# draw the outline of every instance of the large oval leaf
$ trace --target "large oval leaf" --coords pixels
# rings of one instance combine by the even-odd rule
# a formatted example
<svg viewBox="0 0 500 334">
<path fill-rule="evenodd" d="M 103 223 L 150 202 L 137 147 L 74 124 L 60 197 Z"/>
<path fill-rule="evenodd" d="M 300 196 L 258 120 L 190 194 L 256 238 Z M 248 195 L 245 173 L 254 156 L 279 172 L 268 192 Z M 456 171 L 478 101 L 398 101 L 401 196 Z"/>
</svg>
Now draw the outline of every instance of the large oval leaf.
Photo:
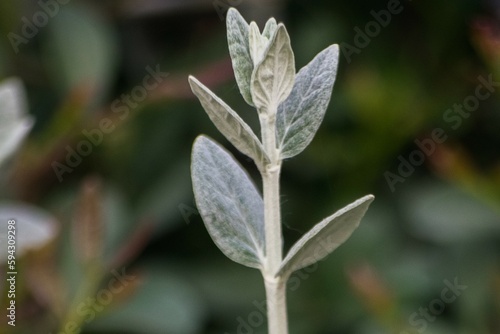
<svg viewBox="0 0 500 334">
<path fill-rule="evenodd" d="M 213 240 L 225 255 L 234 261 L 247 266 L 260 269 L 264 261 L 265 252 L 264 211 L 263 200 L 248 175 L 229 153 L 221 146 L 205 136 L 199 136 L 196 140 L 193 147 L 191 171 L 195 198 L 198 209 L 208 231 Z"/>
<path fill-rule="evenodd" d="M 338 45 L 332 45 L 317 55 L 310 63 L 300 70 L 295 79 L 294 87 L 288 98 L 278 107 L 277 120 L 277 144 L 283 159 L 292 157 L 300 153 L 311 142 L 321 123 L 329 103 L 334 82 L 336 77 L 339 53 Z"/>
<path fill-rule="evenodd" d="M 320 260 L 332 252 L 349 238 L 353 232 L 358 226 L 368 207 L 374 199 L 374 195 L 367 195 L 339 210 L 316 225 L 300 239 L 294 245 L 288 253 L 276 275 L 286 277 L 295 271 L 312 264 Z"/>
</svg>

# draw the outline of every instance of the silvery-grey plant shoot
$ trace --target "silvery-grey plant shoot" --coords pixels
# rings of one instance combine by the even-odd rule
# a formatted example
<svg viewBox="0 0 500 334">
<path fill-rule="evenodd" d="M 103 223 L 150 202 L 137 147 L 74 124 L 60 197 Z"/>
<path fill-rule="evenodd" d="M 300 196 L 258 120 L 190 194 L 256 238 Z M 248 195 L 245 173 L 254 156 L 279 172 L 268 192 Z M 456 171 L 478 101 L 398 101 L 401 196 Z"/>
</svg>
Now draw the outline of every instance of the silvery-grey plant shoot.
<svg viewBox="0 0 500 334">
<path fill-rule="evenodd" d="M 288 334 L 286 303 L 286 282 L 293 272 L 318 261 L 333 251 L 347 239 L 358 226 L 374 197 L 370 195 L 360 198 L 317 224 L 297 242 L 284 258 L 281 227 L 279 177 L 283 160 L 295 156 L 304 150 L 312 140 L 322 121 L 329 102 L 336 75 L 339 55 L 338 45 L 332 45 L 321 52 L 296 74 L 294 55 L 286 28 L 273 18 L 269 19 L 261 33 L 255 22 L 248 24 L 236 9 L 232 8 L 227 12 L 227 33 L 229 49 L 236 80 L 242 96 L 247 103 L 256 108 L 261 128 L 260 139 L 234 110 L 194 77 L 189 77 L 190 86 L 215 126 L 239 151 L 253 159 L 262 177 L 263 187 L 262 197 L 251 179 L 230 153 L 212 139 L 202 135 L 195 140 L 192 153 L 191 172 L 196 203 L 206 227 L 214 242 L 227 257 L 240 264 L 258 269 L 262 272 L 266 292 L 269 334 Z"/>
</svg>

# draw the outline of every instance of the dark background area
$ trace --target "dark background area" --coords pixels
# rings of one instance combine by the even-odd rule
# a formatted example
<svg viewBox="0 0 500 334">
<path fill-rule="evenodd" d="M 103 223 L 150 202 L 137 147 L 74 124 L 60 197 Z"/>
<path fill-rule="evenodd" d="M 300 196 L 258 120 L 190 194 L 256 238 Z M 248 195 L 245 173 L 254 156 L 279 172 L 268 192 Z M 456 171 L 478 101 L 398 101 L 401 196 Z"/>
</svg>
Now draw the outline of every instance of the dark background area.
<svg viewBox="0 0 500 334">
<path fill-rule="evenodd" d="M 261 186 L 255 166 L 220 135 L 188 88 L 187 77 L 191 73 L 226 101 L 257 131 L 257 114 L 243 102 L 234 79 L 227 47 L 224 15 L 231 4 L 249 21 L 255 20 L 261 28 L 271 15 L 285 23 L 291 37 L 298 70 L 330 44 L 340 44 L 341 52 L 336 84 L 324 122 L 310 146 L 298 157 L 285 161 L 282 174 L 282 213 L 286 248 L 323 218 L 368 192 L 377 197 L 354 235 L 327 259 L 292 276 L 288 290 L 290 333 L 452 333 L 475 334 L 500 333 L 500 94 L 500 7 L 498 1 L 254 1 L 248 0 L 6 1 L 0 3 L 0 78 L 20 77 L 26 88 L 30 114 L 36 118 L 35 126 L 18 152 L 2 170 L 1 200 L 29 203 L 51 214 L 58 222 L 59 234 L 45 246 L 19 259 L 17 326 L 13 329 L 2 320 L 0 333 L 60 333 L 72 321 L 86 333 L 106 334 L 119 333 L 267 333 L 261 305 L 265 297 L 260 272 L 232 263 L 213 244 L 196 210 L 191 187 L 189 163 L 192 142 L 200 132 L 209 135 L 229 149 Z M 77 150 L 87 132 L 98 131 L 102 119 L 109 119 L 113 126 L 70 171 L 57 172 L 55 162 L 68 166 L 69 149 Z M 114 270 L 134 276 L 118 293 L 106 294 Z M 163 72 L 154 88 L 137 95 L 151 71 Z M 93 234 L 87 239 L 77 226 L 91 211 Z M 398 12 L 381 23 L 374 18 L 398 3 Z M 81 246 L 97 250 L 91 261 L 81 257 Z M 26 22 L 44 23 L 42 12 L 47 22 L 30 30 Z"/>
</svg>

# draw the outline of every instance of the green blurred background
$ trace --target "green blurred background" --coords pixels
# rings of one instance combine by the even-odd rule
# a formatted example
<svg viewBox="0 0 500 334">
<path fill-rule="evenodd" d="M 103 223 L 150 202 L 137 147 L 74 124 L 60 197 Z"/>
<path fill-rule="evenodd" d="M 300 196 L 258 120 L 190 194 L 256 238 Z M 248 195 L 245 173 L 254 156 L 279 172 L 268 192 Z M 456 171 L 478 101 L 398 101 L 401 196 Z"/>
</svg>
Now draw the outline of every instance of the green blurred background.
<svg viewBox="0 0 500 334">
<path fill-rule="evenodd" d="M 0 333 L 74 333 L 81 325 L 83 333 L 162 333 L 183 334 L 210 333 L 267 333 L 262 308 L 264 289 L 259 272 L 230 262 L 213 244 L 195 208 L 189 174 L 190 147 L 197 134 L 206 133 L 230 149 L 260 185 L 254 165 L 238 152 L 218 133 L 189 89 L 186 76 L 193 74 L 237 110 L 243 118 L 257 130 L 257 115 L 242 100 L 233 76 L 226 43 L 224 15 L 231 4 L 248 20 L 263 24 L 270 15 L 287 24 L 296 58 L 297 71 L 331 43 L 341 45 L 339 68 L 331 103 L 319 132 L 304 154 L 284 163 L 282 178 L 282 211 L 286 249 L 321 218 L 369 192 L 377 196 L 362 223 L 349 241 L 325 260 L 292 276 L 288 292 L 290 333 L 452 333 L 475 334 L 500 333 L 500 96 L 497 91 L 500 79 L 500 5 L 498 1 L 387 1 L 117 0 L 99 1 L 69 0 L 9 1 L 0 2 L 0 78 L 21 77 L 26 87 L 30 113 L 36 118 L 35 126 L 17 154 L 2 171 L 2 201 L 24 201 L 48 212 L 58 220 L 59 234 L 46 246 L 18 259 L 17 327 L 5 324 L 6 297 L 3 293 Z M 89 133 L 97 133 L 90 153 L 72 166 L 68 166 L 68 150 L 76 150 Z M 140 89 L 151 71 L 162 71 L 152 89 Z M 129 275 L 121 287 L 110 293 L 110 282 L 123 271 Z M 443 133 L 447 140 L 431 141 L 436 131 Z M 109 120 L 107 133 L 98 130 L 103 119 Z M 492 93 L 486 98 L 474 98 L 478 91 Z M 379 13 L 396 8 L 389 18 Z M 460 285 L 452 295 L 449 285 Z M 456 111 L 465 102 L 467 112 Z M 428 144 L 423 151 L 416 142 Z"/>
</svg>

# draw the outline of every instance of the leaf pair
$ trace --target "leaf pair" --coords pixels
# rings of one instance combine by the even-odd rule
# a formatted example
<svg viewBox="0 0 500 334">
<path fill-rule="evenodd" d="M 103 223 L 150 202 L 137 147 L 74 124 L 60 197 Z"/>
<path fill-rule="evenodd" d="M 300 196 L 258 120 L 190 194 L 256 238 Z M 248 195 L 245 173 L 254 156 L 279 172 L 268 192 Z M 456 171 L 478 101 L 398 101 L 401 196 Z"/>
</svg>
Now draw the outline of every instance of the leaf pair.
<svg viewBox="0 0 500 334">
<path fill-rule="evenodd" d="M 205 136 L 199 136 L 193 146 L 191 171 L 193 179 L 193 187 L 197 206 L 209 233 L 214 241 L 224 254 L 234 261 L 246 266 L 262 269 L 265 259 L 264 208 L 262 198 L 248 175 L 229 153 L 219 145 Z M 333 251 L 345 241 L 358 226 L 369 205 L 373 201 L 373 196 L 369 195 L 358 200 L 326 218 L 315 226 L 292 247 L 276 275 L 283 276 L 288 276 L 294 271 L 318 261 Z"/>
</svg>

